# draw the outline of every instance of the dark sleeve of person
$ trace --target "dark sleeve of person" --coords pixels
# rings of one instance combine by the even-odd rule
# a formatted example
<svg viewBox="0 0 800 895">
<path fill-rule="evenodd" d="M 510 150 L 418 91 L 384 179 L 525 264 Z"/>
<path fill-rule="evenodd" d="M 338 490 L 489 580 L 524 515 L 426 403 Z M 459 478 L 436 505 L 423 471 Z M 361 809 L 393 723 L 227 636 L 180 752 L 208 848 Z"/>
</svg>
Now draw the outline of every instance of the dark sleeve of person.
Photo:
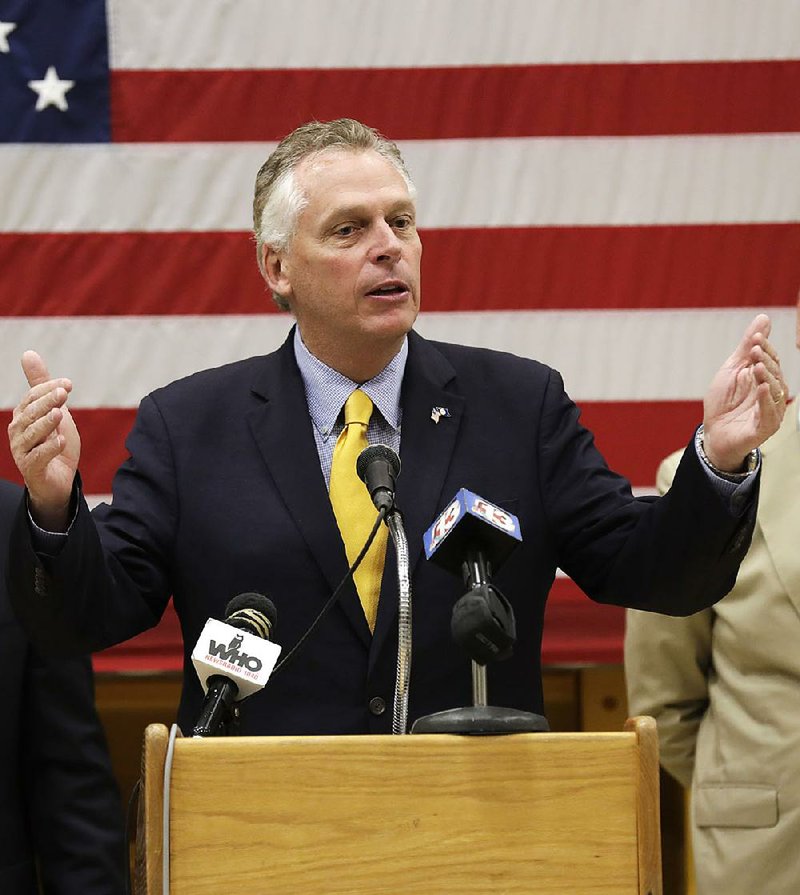
<svg viewBox="0 0 800 895">
<path fill-rule="evenodd" d="M 114 509 L 101 506 L 92 515 L 82 492 L 80 476 L 76 478 L 73 496 L 76 511 L 68 536 L 59 550 L 52 555 L 36 553 L 26 504 L 20 501 L 12 521 L 8 575 L 10 596 L 14 612 L 31 641 L 46 655 L 76 656 L 103 649 L 128 639 L 159 623 L 171 595 L 170 558 L 178 511 L 171 449 L 161 414 L 152 399 L 144 399 L 126 444 L 131 456 L 114 478 Z M 98 528 L 95 518 L 105 522 Z M 109 524 L 109 514 L 116 520 Z"/>
<path fill-rule="evenodd" d="M 23 709 L 25 748 L 25 796 L 30 818 L 31 833 L 44 895 L 116 895 L 124 892 L 125 853 L 122 810 L 118 790 L 112 774 L 104 733 L 95 709 L 92 669 L 88 658 L 44 659 L 32 648 L 29 653 Z"/>
<path fill-rule="evenodd" d="M 633 499 L 628 482 L 610 471 L 595 446 L 592 434 L 578 423 L 579 411 L 565 393 L 559 376 L 552 374 L 542 419 L 540 460 L 546 509 L 559 536 L 559 564 L 593 600 L 684 617 L 712 605 L 730 591 L 752 538 L 759 487 L 758 479 L 740 507 L 716 489 L 703 467 L 692 442 L 682 458 L 670 491 L 665 496 Z"/>
</svg>

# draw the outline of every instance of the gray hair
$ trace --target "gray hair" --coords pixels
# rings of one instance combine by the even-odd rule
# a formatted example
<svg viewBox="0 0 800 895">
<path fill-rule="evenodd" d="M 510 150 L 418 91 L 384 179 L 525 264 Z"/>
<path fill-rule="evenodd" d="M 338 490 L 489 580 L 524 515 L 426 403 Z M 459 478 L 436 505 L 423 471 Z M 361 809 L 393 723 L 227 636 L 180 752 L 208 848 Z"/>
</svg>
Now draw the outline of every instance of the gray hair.
<svg viewBox="0 0 800 895">
<path fill-rule="evenodd" d="M 297 185 L 294 174 L 299 164 L 310 156 L 336 150 L 357 152 L 374 151 L 393 165 L 402 176 L 413 199 L 417 194 L 397 145 L 373 129 L 353 119 L 343 118 L 328 122 L 313 121 L 300 126 L 282 140 L 260 169 L 256 177 L 253 207 L 253 221 L 259 271 L 266 276 L 262 248 L 266 245 L 278 250 L 286 250 L 294 233 L 299 215 L 309 199 Z M 287 300 L 273 292 L 275 302 L 281 310 L 289 310 Z"/>
</svg>

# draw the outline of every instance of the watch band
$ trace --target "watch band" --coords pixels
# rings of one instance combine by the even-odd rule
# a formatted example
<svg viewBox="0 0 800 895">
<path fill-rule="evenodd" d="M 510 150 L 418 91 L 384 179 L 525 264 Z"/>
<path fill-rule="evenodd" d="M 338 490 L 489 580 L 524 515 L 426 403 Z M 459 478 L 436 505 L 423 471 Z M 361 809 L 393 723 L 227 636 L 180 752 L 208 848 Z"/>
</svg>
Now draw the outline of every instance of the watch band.
<svg viewBox="0 0 800 895">
<path fill-rule="evenodd" d="M 718 476 L 726 480 L 733 482 L 740 482 L 745 479 L 757 469 L 760 455 L 758 449 L 752 450 L 748 455 L 745 462 L 745 468 L 742 472 L 734 473 L 723 471 L 714 466 L 708 458 L 704 449 L 703 432 L 703 427 L 701 423 L 695 435 L 695 445 L 698 453 L 701 459 L 708 469 Z"/>
</svg>

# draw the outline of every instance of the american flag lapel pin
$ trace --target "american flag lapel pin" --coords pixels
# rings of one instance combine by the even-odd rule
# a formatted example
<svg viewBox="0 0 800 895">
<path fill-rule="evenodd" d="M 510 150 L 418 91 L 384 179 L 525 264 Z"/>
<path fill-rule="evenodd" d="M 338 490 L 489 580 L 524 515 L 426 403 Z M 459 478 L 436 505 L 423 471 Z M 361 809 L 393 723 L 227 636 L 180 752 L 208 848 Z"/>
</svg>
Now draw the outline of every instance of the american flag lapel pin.
<svg viewBox="0 0 800 895">
<path fill-rule="evenodd" d="M 450 417 L 450 413 L 448 408 L 440 406 L 433 406 L 431 413 L 431 418 L 434 423 L 438 424 L 441 418 L 446 417 Z"/>
</svg>

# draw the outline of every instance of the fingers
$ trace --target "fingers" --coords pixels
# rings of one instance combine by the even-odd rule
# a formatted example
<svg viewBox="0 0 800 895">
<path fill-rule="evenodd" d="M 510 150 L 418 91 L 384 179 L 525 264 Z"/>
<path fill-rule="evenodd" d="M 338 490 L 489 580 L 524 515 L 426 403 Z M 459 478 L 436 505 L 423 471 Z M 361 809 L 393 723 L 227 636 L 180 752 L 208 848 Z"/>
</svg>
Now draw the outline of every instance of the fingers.
<svg viewBox="0 0 800 895">
<path fill-rule="evenodd" d="M 785 395 L 783 392 L 776 400 L 775 394 L 769 382 L 763 382 L 758 385 L 756 394 L 761 420 L 770 424 L 771 429 L 776 430 L 783 419 L 786 408 Z"/>
<path fill-rule="evenodd" d="M 752 369 L 754 377 L 759 389 L 758 396 L 760 401 L 762 393 L 776 405 L 784 405 L 788 396 L 788 391 L 780 367 L 773 358 L 767 355 L 765 360 L 759 360 Z M 766 390 L 763 389 L 763 384 L 767 386 Z"/>
<path fill-rule="evenodd" d="M 788 396 L 788 388 L 781 368 L 780 361 L 777 351 L 767 337 L 767 333 L 760 331 L 756 331 L 753 336 L 754 343 L 750 353 L 751 360 L 755 365 L 754 372 L 758 382 L 769 382 L 771 398 L 775 401 L 785 401 Z"/>
<path fill-rule="evenodd" d="M 769 345 L 768 338 L 771 331 L 771 322 L 768 316 L 762 313 L 757 315 L 750 323 L 731 358 L 734 363 L 748 363 L 750 359 L 752 350 L 755 345 Z"/>
<path fill-rule="evenodd" d="M 27 452 L 46 439 L 50 434 L 56 430 L 63 417 L 63 413 L 61 409 L 66 398 L 66 393 L 62 388 L 48 393 L 37 401 L 33 402 L 21 411 L 15 410 L 9 428 L 12 450 L 19 448 Z"/>
<path fill-rule="evenodd" d="M 771 332 L 771 321 L 767 314 L 759 313 L 751 322 L 745 333 L 745 337 L 752 337 L 759 333 L 763 334 L 764 338 L 767 339 Z"/>
<path fill-rule="evenodd" d="M 12 455 L 23 475 L 31 468 L 39 468 L 42 462 L 46 463 L 60 452 L 63 447 L 62 440 L 57 431 L 63 417 L 62 407 L 68 397 L 65 389 L 53 389 L 38 399 L 15 409 L 11 422 L 8 427 L 9 441 Z"/>
<path fill-rule="evenodd" d="M 14 411 L 8 429 L 10 449 L 15 461 L 22 474 L 42 468 L 63 450 L 65 443 L 63 435 L 59 433 L 58 428 L 64 418 L 64 408 L 73 384 L 67 379 L 52 379 L 42 358 L 35 351 L 26 351 L 22 358 L 22 368 L 31 387 Z"/>
<path fill-rule="evenodd" d="M 64 378 L 51 379 L 46 364 L 37 352 L 29 350 L 22 355 L 21 364 L 27 380 L 31 388 L 21 401 L 14 412 L 15 418 L 24 412 L 29 411 L 22 417 L 21 422 L 27 424 L 46 413 L 52 408 L 61 406 L 66 402 L 68 394 L 72 389 L 71 380 Z"/>
<path fill-rule="evenodd" d="M 67 380 L 51 380 L 33 388 L 25 395 L 20 403 L 13 412 L 12 424 L 17 423 L 21 426 L 27 426 L 46 415 L 55 408 L 62 408 L 67 401 L 71 385 Z M 69 387 L 65 387 L 64 382 L 68 383 Z"/>
<path fill-rule="evenodd" d="M 21 360 L 22 369 L 30 386 L 35 386 L 45 382 L 51 378 L 47 368 L 46 364 L 38 353 L 32 350 L 28 350 L 23 353 Z"/>
<path fill-rule="evenodd" d="M 767 383 L 769 399 L 777 404 L 786 401 L 788 394 L 788 388 L 784 379 L 777 350 L 768 338 L 771 330 L 771 322 L 767 314 L 759 314 L 751 321 L 733 357 L 741 364 L 750 367 L 757 383 Z"/>
<path fill-rule="evenodd" d="M 21 472 L 27 483 L 29 477 L 34 476 L 45 468 L 49 463 L 63 452 L 65 444 L 65 438 L 58 434 L 56 430 L 52 430 L 42 442 L 36 444 L 22 456 L 19 466 Z"/>
</svg>

